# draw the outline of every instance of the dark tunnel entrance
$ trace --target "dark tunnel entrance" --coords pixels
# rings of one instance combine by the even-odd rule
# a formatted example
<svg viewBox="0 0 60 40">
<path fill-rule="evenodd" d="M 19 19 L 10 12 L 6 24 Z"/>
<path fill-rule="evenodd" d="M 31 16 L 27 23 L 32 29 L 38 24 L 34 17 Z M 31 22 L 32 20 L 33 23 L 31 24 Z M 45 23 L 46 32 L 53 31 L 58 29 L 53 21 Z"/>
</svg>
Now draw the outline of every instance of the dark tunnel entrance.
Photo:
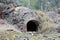
<svg viewBox="0 0 60 40">
<path fill-rule="evenodd" d="M 34 32 L 32 31 L 36 32 L 38 29 L 39 24 L 38 21 L 32 20 L 28 22 L 27 25 L 27 33 L 29 31 Z"/>
</svg>

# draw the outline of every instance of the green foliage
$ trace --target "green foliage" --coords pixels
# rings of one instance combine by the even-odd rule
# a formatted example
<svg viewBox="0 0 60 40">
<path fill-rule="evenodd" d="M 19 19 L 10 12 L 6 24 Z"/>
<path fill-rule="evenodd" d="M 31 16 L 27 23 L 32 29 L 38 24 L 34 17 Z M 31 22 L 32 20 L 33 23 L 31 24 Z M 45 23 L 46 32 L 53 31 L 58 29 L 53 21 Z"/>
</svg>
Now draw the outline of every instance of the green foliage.
<svg viewBox="0 0 60 40">
<path fill-rule="evenodd" d="M 20 2 L 21 3 L 25 6 L 30 8 L 33 9 L 37 9 L 35 7 L 36 5 L 34 4 L 38 1 L 36 0 L 19 0 Z"/>
<path fill-rule="evenodd" d="M 25 5 L 25 6 L 30 8 L 33 9 L 46 10 L 55 9 L 60 8 L 60 0 L 19 0 L 20 2 L 21 3 Z"/>
</svg>

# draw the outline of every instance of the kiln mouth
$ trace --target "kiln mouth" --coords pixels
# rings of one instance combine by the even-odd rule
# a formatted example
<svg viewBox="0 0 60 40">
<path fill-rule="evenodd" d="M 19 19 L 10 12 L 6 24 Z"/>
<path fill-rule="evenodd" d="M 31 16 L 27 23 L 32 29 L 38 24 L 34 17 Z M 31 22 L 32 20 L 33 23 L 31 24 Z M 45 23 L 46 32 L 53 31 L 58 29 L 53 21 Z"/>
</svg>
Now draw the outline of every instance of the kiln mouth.
<svg viewBox="0 0 60 40">
<path fill-rule="evenodd" d="M 39 22 L 35 20 L 31 20 L 27 22 L 27 32 L 31 31 L 31 32 L 35 31 L 34 32 L 38 31 Z"/>
</svg>

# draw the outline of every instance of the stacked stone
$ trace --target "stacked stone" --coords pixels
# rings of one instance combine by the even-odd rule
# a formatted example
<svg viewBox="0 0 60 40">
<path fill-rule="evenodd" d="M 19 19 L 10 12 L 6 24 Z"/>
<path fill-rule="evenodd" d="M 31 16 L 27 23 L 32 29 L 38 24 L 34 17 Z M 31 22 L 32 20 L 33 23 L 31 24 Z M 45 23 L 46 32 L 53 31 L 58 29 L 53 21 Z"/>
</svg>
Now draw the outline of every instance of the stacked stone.
<svg viewBox="0 0 60 40">
<path fill-rule="evenodd" d="M 56 23 L 57 23 L 57 12 L 53 11 L 48 11 L 46 15 L 50 18 Z"/>
<path fill-rule="evenodd" d="M 60 9 L 58 9 L 57 12 L 58 12 L 57 21 L 57 26 L 58 28 L 57 29 L 60 34 Z"/>
<path fill-rule="evenodd" d="M 4 6 L 2 7 L 4 10 L 2 12 L 1 14 L 4 15 L 2 16 L 4 20 L 4 19 L 7 20 L 7 21 L 9 24 L 12 24 L 12 25 L 17 25 L 16 29 L 20 30 L 20 31 L 26 32 L 27 31 L 27 24 L 29 21 L 34 20 L 37 21 L 39 25 L 37 26 L 39 31 L 43 33 L 43 32 L 46 32 L 47 29 L 48 31 L 52 29 L 54 29 L 54 23 L 52 21 L 51 22 L 49 18 L 45 17 L 45 14 L 39 11 L 37 11 L 36 13 L 33 10 L 30 9 L 25 7 L 26 7 L 20 6 L 15 3 L 15 2 L 12 3 L 12 2 L 10 2 L 11 0 L 0 0 L 1 3 L 3 3 Z M 7 5 L 7 6 L 4 5 Z M 49 24 L 50 21 L 50 24 Z M 8 7 L 6 8 L 6 7 Z M 44 26 L 46 26 L 44 27 Z M 43 28 L 41 29 L 41 28 Z M 9 3 L 8 3 L 9 2 Z M 4 6 L 5 6 L 5 7 Z M 5 8 L 5 9 L 4 9 Z M 35 22 L 34 22 L 35 23 Z M 51 24 L 51 25 L 50 24 Z M 42 31 L 41 31 L 42 30 Z M 37 32 L 38 32 L 38 31 Z"/>
<path fill-rule="evenodd" d="M 15 23 L 18 27 L 20 31 L 21 28 L 22 31 L 27 29 L 24 29 L 27 27 L 25 27 L 28 21 L 32 18 L 36 16 L 37 15 L 33 14 L 33 11 L 31 9 L 21 6 L 17 4 L 15 3 L 17 2 L 13 2 L 16 0 L 0 0 L 1 3 L 3 3 L 2 7 L 3 5 L 2 9 L 3 8 L 1 15 L 2 14 L 1 18 L 2 16 L 2 18 L 7 20 L 9 24 L 15 25 Z M 5 6 L 5 7 L 4 8 L 4 6 Z M 7 8 L 6 9 L 6 7 L 7 7 Z"/>
<path fill-rule="evenodd" d="M 15 3 L 18 3 L 14 0 L 0 0 L 0 20 L 3 19 L 1 20 L 6 20 L 10 17 L 10 13 L 14 14 L 13 13 L 14 8 L 18 5 Z M 9 21 L 7 21 L 7 23 L 8 25 Z M 7 25 L 6 27 L 5 29 L 8 27 L 9 28 Z M 3 30 L 3 26 L 1 29 Z M 1 28 L 1 24 L 0 26 Z M 14 1 L 15 1 L 15 2 L 14 3 Z M 12 23 L 13 23 L 14 22 L 12 22 Z M 10 21 L 10 22 L 11 22 L 11 21 Z"/>
<path fill-rule="evenodd" d="M 60 34 L 60 9 L 55 10 L 57 11 L 51 11 L 47 12 L 47 14 L 52 20 L 53 18 L 54 23 L 56 23 L 56 28 L 58 33 L 59 32 Z"/>
<path fill-rule="evenodd" d="M 7 3 L 9 0 L 0 0 L 0 14 L 1 15 L 0 18 L 4 18 L 9 12 L 8 10 L 9 10 L 9 8 L 12 6 L 10 5 L 11 3 L 9 2 L 10 4 Z M 11 1 L 11 0 L 10 0 Z M 6 14 L 6 15 L 5 15 Z"/>
</svg>

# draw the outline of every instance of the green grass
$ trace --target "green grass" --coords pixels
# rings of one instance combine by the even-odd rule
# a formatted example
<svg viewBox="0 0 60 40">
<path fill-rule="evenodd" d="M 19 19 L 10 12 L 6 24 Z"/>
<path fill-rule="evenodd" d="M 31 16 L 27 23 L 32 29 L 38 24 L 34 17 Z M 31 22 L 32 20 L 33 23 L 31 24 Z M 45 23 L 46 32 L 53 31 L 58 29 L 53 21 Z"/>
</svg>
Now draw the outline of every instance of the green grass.
<svg viewBox="0 0 60 40">
<path fill-rule="evenodd" d="M 5 32 L 0 32 L 0 36 L 4 39 L 4 37 L 6 37 L 10 40 L 18 40 L 18 38 L 19 36 L 31 38 L 35 40 L 40 40 L 40 36 L 36 36 L 29 34 L 22 33 L 13 31 L 3 31 Z"/>
</svg>

